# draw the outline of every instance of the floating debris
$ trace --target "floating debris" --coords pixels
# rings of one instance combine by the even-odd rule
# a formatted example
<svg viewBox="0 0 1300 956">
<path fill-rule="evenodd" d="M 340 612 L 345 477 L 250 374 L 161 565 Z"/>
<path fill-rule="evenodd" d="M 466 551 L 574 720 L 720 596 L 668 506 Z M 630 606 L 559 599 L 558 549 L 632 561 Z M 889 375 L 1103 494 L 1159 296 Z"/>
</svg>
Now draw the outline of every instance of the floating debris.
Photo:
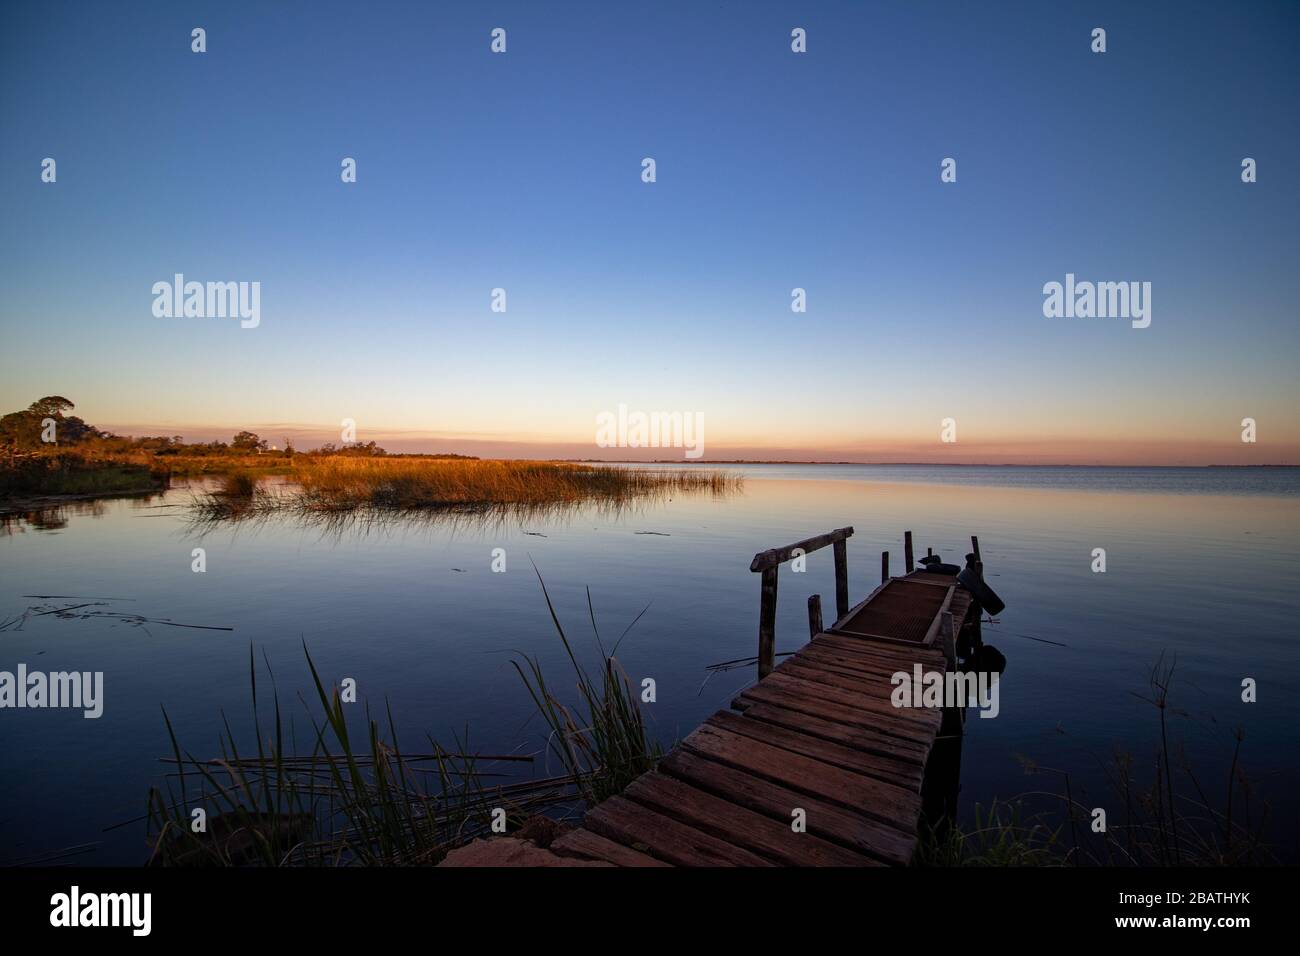
<svg viewBox="0 0 1300 956">
<path fill-rule="evenodd" d="M 61 606 L 33 605 L 19 616 L 0 621 L 0 632 L 8 629 L 21 630 L 29 618 L 52 615 L 61 620 L 83 620 L 93 618 L 103 618 L 110 619 L 136 627 L 144 627 L 147 633 L 147 625 L 161 625 L 174 627 L 223 631 L 233 631 L 234 627 L 224 626 L 200 625 L 177 622 L 169 619 L 153 618 L 140 614 L 107 610 L 85 610 L 89 608 L 103 608 L 112 600 L 129 601 L 134 599 L 107 598 L 84 600 L 80 603 Z M 34 595 L 23 595 L 27 597 L 41 597 Z"/>
</svg>

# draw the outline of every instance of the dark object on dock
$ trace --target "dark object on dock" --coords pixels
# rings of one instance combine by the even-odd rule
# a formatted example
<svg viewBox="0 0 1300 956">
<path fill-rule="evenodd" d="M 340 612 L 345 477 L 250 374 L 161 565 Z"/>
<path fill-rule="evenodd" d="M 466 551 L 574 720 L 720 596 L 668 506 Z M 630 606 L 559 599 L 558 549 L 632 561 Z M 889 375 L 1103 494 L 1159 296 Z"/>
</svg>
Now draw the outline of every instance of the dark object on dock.
<svg viewBox="0 0 1300 956">
<path fill-rule="evenodd" d="M 950 564 L 943 562 L 937 555 L 929 555 L 925 558 L 921 559 L 920 563 L 924 566 L 923 570 L 929 573 L 941 574 L 953 576 L 957 575 L 961 569 L 959 566 Z"/>
<path fill-rule="evenodd" d="M 996 615 L 1005 610 L 1005 604 L 998 596 L 983 580 L 982 576 L 969 564 L 957 576 L 957 581 L 972 594 L 981 607 L 991 615 Z"/>
</svg>

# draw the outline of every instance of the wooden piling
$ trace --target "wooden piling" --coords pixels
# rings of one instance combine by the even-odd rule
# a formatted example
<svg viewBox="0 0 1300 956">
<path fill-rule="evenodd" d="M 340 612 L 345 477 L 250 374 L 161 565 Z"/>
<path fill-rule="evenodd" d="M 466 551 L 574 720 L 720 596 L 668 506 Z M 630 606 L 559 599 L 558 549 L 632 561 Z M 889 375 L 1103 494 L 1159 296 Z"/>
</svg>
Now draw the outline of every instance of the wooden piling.
<svg viewBox="0 0 1300 956">
<path fill-rule="evenodd" d="M 836 587 L 836 616 L 837 620 L 844 617 L 848 612 L 849 606 L 846 540 L 842 537 L 834 542 L 833 547 Z"/>
<path fill-rule="evenodd" d="M 890 575 L 889 570 L 889 551 L 882 551 L 882 558 L 881 568 L 882 578 L 882 583 L 889 580 Z"/>
<path fill-rule="evenodd" d="M 905 531 L 904 543 L 905 555 L 905 565 L 906 573 L 911 574 L 914 570 L 914 565 L 913 542 L 912 531 Z"/>
<path fill-rule="evenodd" d="M 779 564 L 775 564 L 762 570 L 761 586 L 758 664 L 759 679 L 765 677 L 774 668 L 775 650 L 775 621 Z"/>
<path fill-rule="evenodd" d="M 813 594 L 808 599 L 808 610 L 810 639 L 815 637 L 824 631 L 821 603 L 821 599 L 819 594 Z"/>
<path fill-rule="evenodd" d="M 981 554 L 980 553 L 979 540 L 977 536 L 971 535 L 972 550 L 974 554 L 976 562 L 982 562 Z"/>
</svg>

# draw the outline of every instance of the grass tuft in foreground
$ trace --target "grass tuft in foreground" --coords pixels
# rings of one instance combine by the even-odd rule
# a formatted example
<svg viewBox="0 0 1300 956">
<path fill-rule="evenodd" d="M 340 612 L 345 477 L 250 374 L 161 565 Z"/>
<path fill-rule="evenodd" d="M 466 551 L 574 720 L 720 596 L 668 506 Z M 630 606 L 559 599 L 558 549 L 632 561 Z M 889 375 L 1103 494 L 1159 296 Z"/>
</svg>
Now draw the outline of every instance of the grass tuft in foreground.
<svg viewBox="0 0 1300 956">
<path fill-rule="evenodd" d="M 607 654 L 601 642 L 588 590 L 588 607 L 601 658 L 599 677 L 595 678 L 578 662 L 539 572 L 538 576 L 550 615 L 574 671 L 580 705 L 576 708 L 565 705 L 548 686 L 539 661 L 534 657 L 512 662 L 550 731 L 547 748 L 558 758 L 578 792 L 590 806 L 620 792 L 637 777 L 653 768 L 663 754 L 659 745 L 649 741 L 636 692 L 614 655 L 621 641 L 640 618 L 639 614 Z"/>
<path fill-rule="evenodd" d="M 995 799 L 986 810 L 979 803 L 974 806 L 974 826 L 965 830 L 947 822 L 932 828 L 923 823 L 912 865 L 923 867 L 989 866 L 1046 866 L 1063 864 L 1063 854 L 1059 846 L 1062 827 L 1052 829 L 1040 819 L 1026 820 L 1020 803 L 1000 803 Z"/>
<path fill-rule="evenodd" d="M 468 740 L 457 740 L 457 752 L 447 751 L 430 739 L 430 753 L 408 754 L 400 746 L 390 710 L 386 715 L 387 735 L 367 709 L 360 735 L 350 728 L 338 687 L 327 691 L 308 653 L 307 659 L 323 716 L 312 720 L 312 745 L 309 755 L 295 756 L 289 743 L 277 693 L 272 695 L 274 717 L 265 740 L 259 711 L 256 668 L 249 649 L 255 753 L 241 753 L 227 721 L 219 758 L 203 760 L 182 749 L 164 709 L 178 785 L 150 789 L 147 812 L 150 865 L 193 866 L 354 866 L 435 864 L 451 849 L 489 830 L 492 808 L 503 807 L 516 822 L 535 805 L 547 805 L 571 793 L 565 781 L 532 781 L 508 787 L 485 787 L 477 766 L 480 760 L 530 759 L 513 756 L 484 758 L 468 752 Z M 195 831 L 196 810 L 203 810 L 204 829 Z"/>
</svg>

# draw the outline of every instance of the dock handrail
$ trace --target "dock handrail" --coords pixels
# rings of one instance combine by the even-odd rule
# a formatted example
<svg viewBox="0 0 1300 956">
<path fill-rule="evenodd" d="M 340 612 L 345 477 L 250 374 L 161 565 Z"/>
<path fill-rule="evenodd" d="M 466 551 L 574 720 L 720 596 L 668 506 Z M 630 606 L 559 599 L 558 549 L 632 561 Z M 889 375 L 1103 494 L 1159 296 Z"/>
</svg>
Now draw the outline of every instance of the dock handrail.
<svg viewBox="0 0 1300 956">
<path fill-rule="evenodd" d="M 833 545 L 835 568 L 837 619 L 843 617 L 849 610 L 846 539 L 855 532 L 851 526 L 814 536 L 784 547 L 766 550 L 755 554 L 750 567 L 751 572 L 761 572 L 758 671 L 760 681 L 773 669 L 775 660 L 775 619 L 779 566 L 784 562 Z"/>
</svg>

